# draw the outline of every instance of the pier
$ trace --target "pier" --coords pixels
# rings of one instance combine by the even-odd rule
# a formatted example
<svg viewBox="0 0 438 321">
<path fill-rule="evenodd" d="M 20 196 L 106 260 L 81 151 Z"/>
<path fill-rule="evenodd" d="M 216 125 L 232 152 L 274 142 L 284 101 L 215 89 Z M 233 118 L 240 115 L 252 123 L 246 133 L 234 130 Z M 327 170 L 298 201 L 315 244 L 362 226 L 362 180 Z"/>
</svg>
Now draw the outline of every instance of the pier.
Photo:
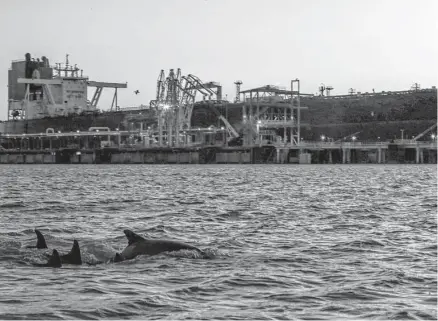
<svg viewBox="0 0 438 321">
<path fill-rule="evenodd" d="M 107 128 L 96 127 L 84 132 L 76 132 L 62 133 L 48 129 L 46 133 L 34 134 L 7 134 L 0 136 L 0 164 L 364 164 L 368 163 L 383 164 L 411 163 L 412 164 L 437 163 L 437 144 L 435 140 L 429 142 L 425 141 L 399 140 L 388 142 L 344 142 L 302 141 L 298 144 L 285 144 L 277 143 L 265 144 L 262 140 L 256 144 L 241 146 L 228 146 L 225 133 L 222 129 L 197 130 L 190 136 L 191 142 L 179 147 L 164 147 L 154 143 L 154 138 L 148 136 L 148 131 L 111 131 Z"/>
<path fill-rule="evenodd" d="M 223 97 L 221 84 L 214 81 L 205 82 L 195 75 L 182 73 L 181 68 L 171 68 L 167 73 L 161 69 L 156 85 L 156 97 L 148 105 L 129 113 L 118 105 L 117 89 L 127 88 L 127 83 L 103 82 L 90 81 L 76 65 L 72 66 L 66 54 L 66 61 L 51 67 L 45 58 L 43 63 L 34 62 L 27 53 L 26 60 L 12 63 L 9 78 L 8 122 L 0 124 L 0 164 L 338 164 L 437 163 L 436 126 L 436 110 L 429 110 L 436 101 L 436 88 L 420 91 L 417 85 L 414 90 L 388 95 L 384 92 L 381 96 L 390 99 L 387 104 L 372 104 L 370 108 L 354 107 L 359 100 L 376 98 L 377 93 L 342 96 L 330 96 L 331 86 L 320 86 L 320 96 L 301 94 L 299 78 L 291 78 L 289 87 L 270 85 L 241 90 L 242 81 L 236 81 L 236 94 L 233 102 Z M 98 102 L 104 88 L 115 89 L 110 110 L 119 115 L 111 118 L 98 113 Z M 417 103 L 400 113 L 385 107 L 395 104 L 394 99 L 413 94 L 421 93 Z M 407 112 L 417 112 L 414 119 L 428 120 L 407 128 L 390 127 L 389 121 L 396 119 L 405 120 Z M 330 102 L 342 101 L 338 112 L 327 113 L 327 109 L 334 111 L 336 105 L 326 105 Z M 96 88 L 91 102 L 87 100 L 88 87 Z M 352 122 L 350 129 L 333 130 L 347 122 Z M 310 111 L 306 103 L 313 103 L 314 111 Z M 368 123 L 379 124 L 371 128 L 362 125 Z M 322 128 L 314 124 L 322 123 L 328 126 Z M 396 134 L 399 129 L 401 133 L 401 140 Z"/>
</svg>

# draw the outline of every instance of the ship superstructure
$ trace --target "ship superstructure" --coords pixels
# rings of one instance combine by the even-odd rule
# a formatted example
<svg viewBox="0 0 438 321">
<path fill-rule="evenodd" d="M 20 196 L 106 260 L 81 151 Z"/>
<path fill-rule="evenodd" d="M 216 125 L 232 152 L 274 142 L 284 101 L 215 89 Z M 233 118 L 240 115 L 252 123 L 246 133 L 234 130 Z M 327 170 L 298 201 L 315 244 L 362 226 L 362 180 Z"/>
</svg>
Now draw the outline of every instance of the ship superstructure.
<svg viewBox="0 0 438 321">
<path fill-rule="evenodd" d="M 69 64 L 68 54 L 64 63 L 56 63 L 55 66 L 51 66 L 48 59 L 44 56 L 40 59 L 31 58 L 31 56 L 28 52 L 25 56 L 25 60 L 13 61 L 8 76 L 9 80 L 8 105 L 8 120 L 30 120 L 51 117 L 67 116 L 77 114 L 92 113 L 97 111 L 97 104 L 101 95 L 103 88 L 111 88 L 115 89 L 114 94 L 112 108 L 117 110 L 117 88 L 127 88 L 127 83 L 111 83 L 90 81 L 88 77 L 84 76 L 82 70 L 76 65 Z M 95 87 L 95 92 L 91 101 L 87 99 L 88 91 L 88 87 Z"/>
</svg>

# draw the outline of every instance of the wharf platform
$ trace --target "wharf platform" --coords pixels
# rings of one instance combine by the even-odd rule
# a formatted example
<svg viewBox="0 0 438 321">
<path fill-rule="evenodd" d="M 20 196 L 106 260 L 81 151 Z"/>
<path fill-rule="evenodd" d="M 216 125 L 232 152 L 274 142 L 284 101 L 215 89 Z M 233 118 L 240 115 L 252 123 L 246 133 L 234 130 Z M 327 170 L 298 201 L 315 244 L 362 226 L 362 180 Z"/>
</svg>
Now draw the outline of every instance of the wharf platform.
<svg viewBox="0 0 438 321">
<path fill-rule="evenodd" d="M 99 147 L 93 148 L 71 145 L 66 147 L 46 148 L 42 145 L 35 145 L 34 149 L 29 145 L 18 148 L 0 148 L 0 164 L 362 164 L 371 163 L 390 164 L 407 163 L 414 164 L 437 164 L 437 142 L 411 141 L 406 141 L 384 142 L 303 142 L 298 145 L 277 144 L 229 147 L 224 145 L 210 145 L 181 147 L 127 146 Z"/>
</svg>

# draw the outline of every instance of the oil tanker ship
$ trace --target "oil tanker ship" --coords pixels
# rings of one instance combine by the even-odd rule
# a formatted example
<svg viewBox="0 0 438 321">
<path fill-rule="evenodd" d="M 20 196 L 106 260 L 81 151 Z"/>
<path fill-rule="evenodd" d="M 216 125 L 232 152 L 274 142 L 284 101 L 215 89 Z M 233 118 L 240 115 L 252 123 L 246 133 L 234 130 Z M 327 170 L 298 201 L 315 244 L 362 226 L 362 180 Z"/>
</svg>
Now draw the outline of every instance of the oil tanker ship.
<svg viewBox="0 0 438 321">
<path fill-rule="evenodd" d="M 222 86 L 216 82 L 203 82 L 194 75 L 181 76 L 181 71 L 171 69 L 167 77 L 162 70 L 157 81 L 157 98 L 148 104 L 135 107 L 119 107 L 117 94 L 119 89 L 127 89 L 127 84 L 92 81 L 77 66 L 69 63 L 68 54 L 64 63 L 50 64 L 47 57 L 34 59 L 27 53 L 24 60 L 12 61 L 8 76 L 8 120 L 0 122 L 0 134 L 43 133 L 49 128 L 57 132 L 85 131 L 92 127 L 106 127 L 112 130 L 140 130 L 157 126 L 158 105 L 178 91 L 182 92 L 179 102 L 191 106 L 185 109 L 189 128 L 226 127 L 235 144 L 243 144 L 242 137 L 250 135 L 253 130 L 247 126 L 249 118 L 256 119 L 253 128 L 262 122 L 266 125 L 265 137 L 269 140 L 287 139 L 285 121 L 294 122 L 293 115 L 286 111 L 297 92 L 270 85 L 240 91 L 241 81 L 236 81 L 236 95 L 233 101 L 223 100 L 222 95 Z M 391 140 L 402 135 L 408 138 L 429 139 L 424 135 L 418 137 L 423 132 L 435 124 L 437 120 L 437 91 L 435 87 L 422 89 L 417 85 L 405 91 L 359 93 L 352 90 L 346 95 L 330 96 L 331 87 L 322 85 L 319 89 L 319 94 L 307 94 L 299 93 L 299 103 L 303 106 L 300 118 L 301 140 L 316 140 L 323 139 L 339 140 L 357 133 L 361 140 Z M 106 110 L 99 110 L 98 105 L 100 97 L 104 88 L 113 90 L 114 94 L 111 106 Z M 89 88 L 95 89 L 92 98 L 87 100 Z"/>
</svg>

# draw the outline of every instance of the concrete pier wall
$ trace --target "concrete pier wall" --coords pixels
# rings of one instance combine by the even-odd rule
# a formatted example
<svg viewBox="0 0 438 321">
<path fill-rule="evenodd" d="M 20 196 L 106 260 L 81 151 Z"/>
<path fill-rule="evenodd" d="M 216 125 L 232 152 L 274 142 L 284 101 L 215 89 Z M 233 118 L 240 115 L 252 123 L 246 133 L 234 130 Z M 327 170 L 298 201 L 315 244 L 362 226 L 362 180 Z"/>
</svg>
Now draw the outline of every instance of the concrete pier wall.
<svg viewBox="0 0 438 321">
<path fill-rule="evenodd" d="M 44 154 L 43 157 L 43 163 L 46 164 L 52 164 L 56 162 L 55 156 L 51 154 Z"/>
<path fill-rule="evenodd" d="M 9 155 L 7 154 L 0 154 L 0 164 L 5 164 L 9 163 Z"/>
<path fill-rule="evenodd" d="M 15 151 L 0 150 L 0 164 L 95 164 L 217 164 L 265 164 L 269 163 L 286 164 L 365 164 L 369 163 L 390 164 L 409 163 L 413 164 L 430 163 L 437 163 L 437 149 L 433 147 L 398 146 L 393 143 L 384 148 L 379 146 L 375 147 L 348 146 L 344 148 L 279 148 L 273 146 L 265 147 L 241 148 L 213 148 L 183 149 L 147 149 L 131 150 L 107 149 L 85 150 L 81 151 L 69 150 L 34 151 L 30 150 Z"/>
</svg>

